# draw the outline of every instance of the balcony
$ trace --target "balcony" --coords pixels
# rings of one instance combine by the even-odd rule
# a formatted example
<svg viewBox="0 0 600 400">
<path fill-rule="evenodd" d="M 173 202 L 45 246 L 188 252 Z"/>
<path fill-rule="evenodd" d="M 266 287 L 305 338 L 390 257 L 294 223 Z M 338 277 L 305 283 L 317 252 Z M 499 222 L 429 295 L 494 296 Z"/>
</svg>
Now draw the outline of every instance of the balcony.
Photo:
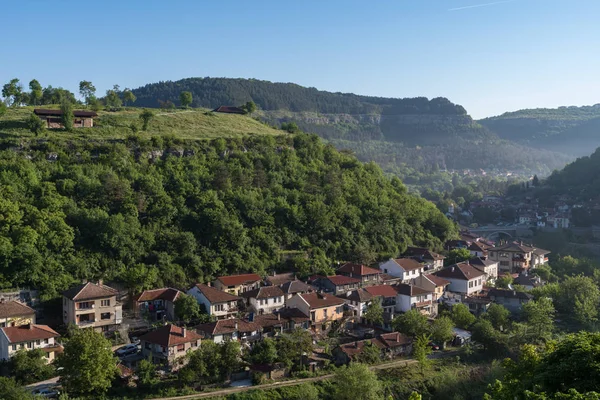
<svg viewBox="0 0 600 400">
<path fill-rule="evenodd" d="M 412 304 L 412 308 L 422 308 L 433 305 L 432 304 L 432 300 L 425 300 L 427 301 L 417 302 L 416 302 Z"/>
</svg>

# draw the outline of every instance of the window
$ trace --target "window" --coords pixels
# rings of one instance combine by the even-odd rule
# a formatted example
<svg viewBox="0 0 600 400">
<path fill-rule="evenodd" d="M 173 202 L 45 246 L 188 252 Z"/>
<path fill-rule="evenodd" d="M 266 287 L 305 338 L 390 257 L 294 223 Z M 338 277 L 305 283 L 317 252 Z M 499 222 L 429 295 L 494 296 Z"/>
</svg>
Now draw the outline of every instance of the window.
<svg viewBox="0 0 600 400">
<path fill-rule="evenodd" d="M 343 306 L 338 306 L 336 312 L 339 313 L 343 313 Z"/>
<path fill-rule="evenodd" d="M 217 304 L 213 307 L 215 307 L 215 311 L 224 311 L 224 305 L 222 304 Z"/>
<path fill-rule="evenodd" d="M 30 349 L 34 348 L 33 347 L 33 342 L 28 342 L 27 344 L 27 348 Z"/>
<path fill-rule="evenodd" d="M 328 316 L 328 311 L 329 310 L 325 309 L 324 308 L 323 313 L 324 318 L 327 318 Z"/>
<path fill-rule="evenodd" d="M 17 350 L 17 345 L 15 344 L 12 345 L 12 350 L 15 351 Z"/>
<path fill-rule="evenodd" d="M 108 332 L 110 328 L 109 326 L 103 326 L 102 328 L 102 332 Z"/>
<path fill-rule="evenodd" d="M 106 299 L 108 300 L 101 300 L 101 306 L 104 307 L 109 307 L 110 305 L 110 299 Z"/>
<path fill-rule="evenodd" d="M 384 268 L 384 273 L 388 274 L 386 273 L 388 273 L 388 269 L 386 268 Z"/>
<path fill-rule="evenodd" d="M 145 343 L 144 347 L 148 350 L 151 350 L 151 344 L 149 342 L 145 342 Z"/>
<path fill-rule="evenodd" d="M 35 342 L 36 346 L 39 346 L 40 344 L 40 340 L 36 340 Z"/>
<path fill-rule="evenodd" d="M 500 265 L 503 266 L 509 266 L 509 262 L 507 261 L 500 261 Z"/>
<path fill-rule="evenodd" d="M 197 347 L 197 342 L 193 341 L 195 342 L 191 342 L 191 347 L 193 348 Z"/>
<path fill-rule="evenodd" d="M 89 309 L 93 308 L 93 302 L 81 302 L 77 304 L 77 308 L 81 310 L 82 309 Z"/>
<path fill-rule="evenodd" d="M 111 319 L 111 313 L 109 312 L 107 313 L 102 313 L 101 316 L 101 320 L 107 320 Z"/>
<path fill-rule="evenodd" d="M 177 352 L 181 352 L 185 350 L 185 344 L 178 344 L 177 347 Z"/>
<path fill-rule="evenodd" d="M 47 339 L 44 339 L 44 344 L 48 344 L 49 343 L 49 339 L 45 338 Z"/>
<path fill-rule="evenodd" d="M 46 358 L 50 358 L 50 354 L 48 351 L 45 355 Z"/>
<path fill-rule="evenodd" d="M 471 281 L 469 281 L 468 286 L 470 288 L 474 287 L 473 286 L 473 282 Z"/>
</svg>

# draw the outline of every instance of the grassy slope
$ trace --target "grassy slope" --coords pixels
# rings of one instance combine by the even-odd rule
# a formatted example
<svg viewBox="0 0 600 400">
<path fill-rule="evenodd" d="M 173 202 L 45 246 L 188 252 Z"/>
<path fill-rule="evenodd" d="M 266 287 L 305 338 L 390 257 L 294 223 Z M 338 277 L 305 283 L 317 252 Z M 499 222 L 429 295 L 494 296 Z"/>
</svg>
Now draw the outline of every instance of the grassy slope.
<svg viewBox="0 0 600 400">
<path fill-rule="evenodd" d="M 135 134 L 144 137 L 149 137 L 157 135 L 173 134 L 182 139 L 211 139 L 219 137 L 240 137 L 253 134 L 280 135 L 282 131 L 274 129 L 247 116 L 213 113 L 209 113 L 204 109 L 194 109 L 190 110 L 179 110 L 172 112 L 165 112 L 157 111 L 156 116 L 151 123 L 148 132 L 139 132 Z M 78 128 L 71 132 L 67 132 L 60 130 L 47 130 L 45 134 L 48 138 L 83 139 L 123 139 L 132 134 L 130 126 L 134 122 L 141 130 L 141 122 L 138 117 L 142 109 L 128 108 L 127 110 L 116 112 L 100 111 L 94 128 Z M 0 138 L 11 139 L 33 137 L 32 133 L 27 129 L 25 121 L 32 112 L 33 107 L 23 107 L 15 109 L 9 109 L 5 115 L 0 118 Z M 114 120 L 109 124 L 107 119 Z"/>
</svg>

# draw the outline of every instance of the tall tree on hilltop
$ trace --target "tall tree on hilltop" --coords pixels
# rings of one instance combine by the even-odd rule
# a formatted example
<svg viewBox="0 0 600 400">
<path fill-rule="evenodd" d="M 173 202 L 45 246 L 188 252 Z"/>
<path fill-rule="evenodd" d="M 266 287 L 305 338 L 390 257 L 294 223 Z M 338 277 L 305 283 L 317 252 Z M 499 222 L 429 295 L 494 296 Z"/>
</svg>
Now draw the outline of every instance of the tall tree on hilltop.
<svg viewBox="0 0 600 400">
<path fill-rule="evenodd" d="M 30 91 L 29 100 L 30 104 L 35 106 L 36 105 L 40 104 L 43 94 L 43 90 L 41 84 L 35 79 L 34 79 L 29 82 L 29 87 Z"/>
<path fill-rule="evenodd" d="M 180 93 L 180 100 L 181 106 L 186 108 L 190 106 L 191 105 L 193 101 L 193 97 L 191 92 L 187 91 L 184 91 Z"/>
<path fill-rule="evenodd" d="M 92 99 L 95 99 L 95 95 L 96 89 L 92 82 L 83 80 L 85 81 L 80 81 L 79 86 L 79 92 L 80 94 L 84 99 L 87 105 L 91 105 Z"/>
<path fill-rule="evenodd" d="M 124 103 L 127 107 L 128 103 L 129 103 L 133 104 L 136 100 L 136 96 L 134 95 L 130 89 L 125 89 L 123 93 L 123 97 Z"/>
<path fill-rule="evenodd" d="M 150 123 L 155 116 L 154 112 L 148 109 L 144 109 L 142 113 L 141 113 L 139 117 L 142 121 L 143 124 L 142 129 L 146 132 L 148 128 Z"/>
<path fill-rule="evenodd" d="M 22 91 L 22 86 L 18 78 L 10 79 L 10 82 L 4 85 L 2 91 L 2 95 L 10 106 L 18 106 L 21 99 Z"/>
<path fill-rule="evenodd" d="M 61 103 L 61 109 L 60 107 L 62 113 L 61 117 L 61 121 L 65 129 L 69 131 L 73 130 L 74 124 L 74 119 L 73 108 L 72 104 L 68 99 L 64 98 Z"/>
</svg>

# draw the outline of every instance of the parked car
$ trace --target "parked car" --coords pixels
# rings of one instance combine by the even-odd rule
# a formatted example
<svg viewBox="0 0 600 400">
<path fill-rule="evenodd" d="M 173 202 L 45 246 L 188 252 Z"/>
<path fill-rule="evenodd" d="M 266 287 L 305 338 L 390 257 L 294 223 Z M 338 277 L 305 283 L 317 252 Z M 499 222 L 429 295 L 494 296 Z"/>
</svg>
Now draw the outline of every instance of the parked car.
<svg viewBox="0 0 600 400">
<path fill-rule="evenodd" d="M 51 388 L 43 388 L 45 389 L 40 389 L 33 391 L 33 395 L 36 396 L 48 398 L 57 398 L 61 394 L 60 393 L 57 389 Z"/>
<path fill-rule="evenodd" d="M 121 357 L 137 353 L 138 351 L 138 345 L 136 344 L 128 344 L 116 350 L 115 353 L 117 356 Z"/>
<path fill-rule="evenodd" d="M 440 346 L 437 344 L 433 342 L 429 342 L 429 347 L 430 345 L 431 349 L 435 351 L 440 350 Z"/>
</svg>

